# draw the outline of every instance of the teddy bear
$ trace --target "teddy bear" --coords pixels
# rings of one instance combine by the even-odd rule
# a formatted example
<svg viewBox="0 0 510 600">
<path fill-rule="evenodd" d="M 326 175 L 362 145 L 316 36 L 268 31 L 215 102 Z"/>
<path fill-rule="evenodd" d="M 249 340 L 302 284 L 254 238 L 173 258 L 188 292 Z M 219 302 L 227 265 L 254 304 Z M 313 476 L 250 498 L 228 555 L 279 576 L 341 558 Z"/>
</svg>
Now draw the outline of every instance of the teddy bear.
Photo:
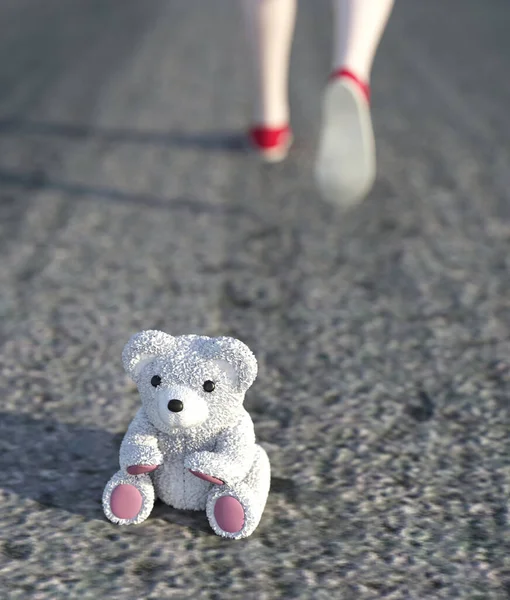
<svg viewBox="0 0 510 600">
<path fill-rule="evenodd" d="M 120 525 L 141 523 L 148 517 L 157 498 L 177 509 L 205 510 L 211 527 L 217 535 L 232 539 L 246 538 L 252 534 L 258 525 L 265 507 L 270 487 L 270 464 L 266 451 L 256 443 L 253 421 L 243 405 L 245 394 L 257 376 L 257 361 L 250 349 L 240 340 L 230 337 L 211 337 L 195 335 L 173 336 L 158 330 L 146 330 L 133 335 L 122 351 L 122 362 L 125 370 L 137 386 L 142 403 L 124 436 L 120 449 L 120 469 L 107 483 L 102 498 L 104 513 L 109 520 Z"/>
</svg>

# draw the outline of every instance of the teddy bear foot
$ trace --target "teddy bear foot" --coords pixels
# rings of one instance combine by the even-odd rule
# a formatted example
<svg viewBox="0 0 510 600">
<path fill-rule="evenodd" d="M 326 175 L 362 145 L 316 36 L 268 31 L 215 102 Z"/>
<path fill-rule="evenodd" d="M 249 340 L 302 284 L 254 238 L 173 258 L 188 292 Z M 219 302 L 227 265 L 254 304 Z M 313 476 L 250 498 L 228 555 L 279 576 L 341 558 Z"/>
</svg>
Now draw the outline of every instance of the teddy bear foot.
<svg viewBox="0 0 510 600">
<path fill-rule="evenodd" d="M 120 471 L 113 476 L 106 486 L 103 495 L 103 509 L 107 518 L 111 521 L 121 525 L 142 523 L 150 514 L 154 504 L 154 489 L 150 477 L 146 474 L 135 476 Z"/>
<path fill-rule="evenodd" d="M 143 497 L 137 488 L 130 484 L 119 484 L 113 491 L 110 498 L 110 508 L 115 517 L 124 520 L 130 520 L 135 518 L 139 513 L 143 504 Z"/>
<path fill-rule="evenodd" d="M 221 496 L 216 502 L 214 506 L 214 517 L 220 529 L 227 533 L 234 534 L 241 531 L 245 522 L 245 513 L 242 505 L 234 496 Z"/>
<path fill-rule="evenodd" d="M 243 493 L 243 490 L 222 489 L 218 487 L 211 492 L 207 501 L 206 511 L 210 525 L 216 534 L 223 537 L 233 539 L 241 539 L 250 536 L 255 530 L 259 524 L 262 512 L 253 494 L 247 493 Z"/>
<path fill-rule="evenodd" d="M 265 506 L 270 486 L 270 466 L 267 454 L 263 448 L 256 445 L 255 459 L 252 467 L 242 482 L 231 485 L 226 484 L 214 486 L 208 494 L 206 506 L 207 517 L 212 528 L 217 535 L 232 539 L 238 539 L 245 538 L 251 535 L 259 525 Z"/>
</svg>

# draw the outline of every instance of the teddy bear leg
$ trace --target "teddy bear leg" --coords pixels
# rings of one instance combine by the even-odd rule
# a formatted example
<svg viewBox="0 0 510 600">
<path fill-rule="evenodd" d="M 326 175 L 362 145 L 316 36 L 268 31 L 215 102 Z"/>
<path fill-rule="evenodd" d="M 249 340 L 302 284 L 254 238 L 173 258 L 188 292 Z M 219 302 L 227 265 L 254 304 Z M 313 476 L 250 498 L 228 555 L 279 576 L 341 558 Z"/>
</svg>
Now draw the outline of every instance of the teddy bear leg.
<svg viewBox="0 0 510 600">
<path fill-rule="evenodd" d="M 105 487 L 102 498 L 104 513 L 109 520 L 120 525 L 131 524 L 138 524 L 144 521 L 151 513 L 154 503 L 155 496 L 153 483 L 149 474 L 131 475 L 123 471 L 118 471 L 110 480 Z"/>
<path fill-rule="evenodd" d="M 224 485 L 215 485 L 209 493 L 207 501 L 206 510 L 210 525 L 216 534 L 231 539 L 239 539 L 248 537 L 255 531 L 261 519 L 266 503 L 270 485 L 270 466 L 268 457 L 262 447 L 258 446 L 253 466 L 244 480 L 234 486 Z"/>
</svg>

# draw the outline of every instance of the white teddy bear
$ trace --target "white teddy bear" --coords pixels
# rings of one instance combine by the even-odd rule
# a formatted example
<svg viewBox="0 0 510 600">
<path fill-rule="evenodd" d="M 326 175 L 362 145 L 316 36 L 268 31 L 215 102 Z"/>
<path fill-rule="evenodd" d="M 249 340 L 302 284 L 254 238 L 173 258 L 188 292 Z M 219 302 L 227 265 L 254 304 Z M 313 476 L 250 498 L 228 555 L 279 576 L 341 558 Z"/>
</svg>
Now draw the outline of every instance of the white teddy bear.
<svg viewBox="0 0 510 600">
<path fill-rule="evenodd" d="M 215 533 L 226 538 L 238 539 L 250 536 L 258 525 L 265 507 L 270 485 L 270 466 L 267 454 L 256 442 L 252 419 L 243 406 L 244 396 L 257 376 L 257 361 L 248 347 L 237 339 L 226 337 L 213 338 L 193 335 L 175 337 L 160 331 L 148 330 L 134 335 L 126 345 L 122 355 L 124 368 L 137 385 L 141 397 L 142 405 L 129 427 L 120 448 L 120 470 L 108 481 L 103 494 L 103 507 L 108 520 L 120 524 L 139 524 L 151 514 L 155 497 L 178 509 L 205 510 L 210 524 Z"/>
</svg>

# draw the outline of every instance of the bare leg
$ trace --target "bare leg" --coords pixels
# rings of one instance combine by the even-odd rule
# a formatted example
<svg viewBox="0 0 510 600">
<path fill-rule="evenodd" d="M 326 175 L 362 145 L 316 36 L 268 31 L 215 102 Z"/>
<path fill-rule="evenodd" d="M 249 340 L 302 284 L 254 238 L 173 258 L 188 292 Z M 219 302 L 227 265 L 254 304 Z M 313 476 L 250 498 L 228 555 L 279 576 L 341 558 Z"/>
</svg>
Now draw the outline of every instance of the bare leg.
<svg viewBox="0 0 510 600">
<path fill-rule="evenodd" d="M 316 180 L 325 198 L 344 206 L 350 206 L 363 199 L 372 187 L 375 176 L 375 149 L 369 103 L 370 90 L 369 83 L 373 60 L 393 5 L 393 0 L 334 0 L 334 23 L 333 76 L 325 91 L 323 102 L 323 118 L 316 164 Z"/>
<path fill-rule="evenodd" d="M 288 148 L 288 135 L 261 136 L 260 129 L 271 130 L 274 134 L 287 128 L 289 123 L 288 82 L 288 73 L 291 47 L 293 36 L 296 12 L 296 0 L 243 0 L 243 8 L 253 60 L 255 88 L 254 93 L 254 107 L 253 123 L 259 132 L 254 141 L 259 145 L 265 146 L 271 137 L 274 143 L 285 141 Z"/>
<path fill-rule="evenodd" d="M 395 0 L 334 0 L 334 25 L 333 70 L 347 69 L 352 72 L 365 83 L 369 82 L 372 65 L 380 40 L 385 28 Z"/>
</svg>

